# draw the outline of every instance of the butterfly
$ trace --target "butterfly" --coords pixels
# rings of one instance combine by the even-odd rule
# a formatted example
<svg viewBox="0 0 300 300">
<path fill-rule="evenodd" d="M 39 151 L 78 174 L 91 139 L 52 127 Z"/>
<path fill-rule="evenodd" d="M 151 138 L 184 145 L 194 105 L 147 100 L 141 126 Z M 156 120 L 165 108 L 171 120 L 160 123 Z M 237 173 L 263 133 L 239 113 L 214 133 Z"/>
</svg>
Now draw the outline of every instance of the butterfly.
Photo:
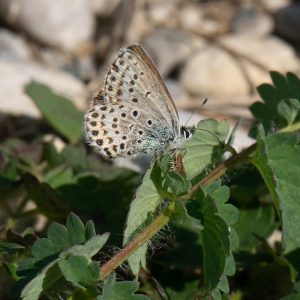
<svg viewBox="0 0 300 300">
<path fill-rule="evenodd" d="M 85 117 L 85 128 L 88 143 L 98 149 L 102 155 L 108 158 L 122 157 L 153 153 L 158 154 L 162 153 L 168 148 L 177 148 L 182 137 L 189 138 L 193 132 L 194 128 L 188 128 L 179 124 L 179 119 L 177 110 L 169 92 L 160 74 L 152 61 L 140 45 L 135 44 L 121 49 L 117 57 L 111 66 L 105 78 L 103 89 L 94 96 Z"/>
</svg>

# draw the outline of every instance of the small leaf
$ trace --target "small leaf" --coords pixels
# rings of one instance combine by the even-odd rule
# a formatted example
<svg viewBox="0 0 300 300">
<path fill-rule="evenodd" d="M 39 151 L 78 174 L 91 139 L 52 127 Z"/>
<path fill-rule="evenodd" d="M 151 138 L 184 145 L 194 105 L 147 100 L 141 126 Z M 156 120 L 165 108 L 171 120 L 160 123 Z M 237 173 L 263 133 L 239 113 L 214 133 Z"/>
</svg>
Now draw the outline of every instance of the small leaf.
<svg viewBox="0 0 300 300">
<path fill-rule="evenodd" d="M 139 287 L 139 283 L 134 281 L 128 281 L 116 282 L 116 276 L 114 273 L 104 281 L 103 291 L 102 296 L 98 296 L 96 300 L 125 300 L 123 299 L 130 300 L 150 300 L 150 298 L 144 295 L 139 295 L 135 294 Z"/>
<path fill-rule="evenodd" d="M 87 286 L 94 292 L 99 275 L 99 268 L 97 263 L 91 263 L 90 259 L 104 246 L 110 234 L 94 235 L 89 239 L 85 239 L 85 228 L 80 219 L 73 213 L 67 217 L 67 227 L 56 223 L 51 224 L 48 230 L 48 238 L 43 238 L 36 241 L 32 248 L 32 254 L 37 258 L 30 258 L 22 262 L 18 270 L 18 275 L 25 276 L 21 280 L 26 280 L 26 284 L 21 293 L 21 297 L 27 300 L 37 300 L 41 294 L 52 288 L 62 280 L 65 274 L 71 282 L 76 281 L 79 286 Z M 74 245 L 74 233 L 77 232 L 80 236 L 83 229 L 84 237 L 83 241 L 81 237 L 77 239 L 78 244 Z M 93 226 L 89 223 L 91 225 L 86 225 L 88 236 L 93 234 Z M 60 262 L 66 260 L 62 268 L 63 274 L 58 266 Z M 71 258 L 75 256 L 85 257 L 83 258 Z M 78 273 L 74 273 L 74 268 L 77 268 Z"/>
<path fill-rule="evenodd" d="M 250 110 L 257 120 L 261 122 L 266 133 L 274 132 L 274 130 L 286 127 L 294 122 L 299 121 L 300 113 L 300 81 L 295 74 L 288 73 L 286 77 L 277 72 L 270 72 L 273 83 L 273 85 L 267 84 L 263 84 L 258 87 L 258 91 L 264 102 L 255 102 L 250 108 Z"/>
<path fill-rule="evenodd" d="M 183 144 L 183 146 L 186 150 L 186 153 L 183 158 L 185 167 L 186 174 L 188 179 L 191 179 L 203 172 L 206 168 L 219 161 L 224 151 L 222 144 L 220 142 L 224 142 L 229 133 L 229 126 L 228 122 L 224 121 L 219 123 L 214 120 L 206 120 L 198 123 L 196 131 L 190 140 Z"/>
<path fill-rule="evenodd" d="M 299 113 L 300 109 L 300 101 L 296 99 L 291 98 L 289 99 L 284 99 L 280 101 L 277 107 L 278 113 L 280 115 L 287 121 L 288 125 L 292 124 L 296 119 Z"/>
<path fill-rule="evenodd" d="M 72 213 L 68 216 L 66 226 L 68 231 L 69 237 L 69 241 L 71 245 L 74 245 L 83 243 L 85 240 L 85 229 L 83 224 L 79 217 L 73 213 Z"/>
<path fill-rule="evenodd" d="M 42 84 L 33 81 L 25 87 L 26 93 L 30 96 L 41 112 L 44 117 L 50 125 L 71 142 L 75 143 L 79 141 L 82 135 L 83 131 L 82 127 L 83 121 L 83 113 L 77 110 L 73 103 L 64 97 L 58 95 L 54 93 L 46 86 Z"/>
<path fill-rule="evenodd" d="M 58 262 L 59 267 L 63 274 L 66 280 L 72 282 L 76 286 L 94 290 L 96 290 L 97 284 L 99 280 L 99 267 L 98 263 L 93 261 L 89 261 L 86 257 L 82 256 L 71 256 Z"/>
<path fill-rule="evenodd" d="M 191 183 L 187 180 L 185 176 L 178 173 L 171 168 L 172 159 L 172 155 L 167 154 L 156 160 L 153 166 L 151 173 L 151 179 L 156 187 L 158 193 L 160 193 L 162 198 L 168 197 L 169 192 L 175 196 L 183 195 L 187 193 L 191 186 Z"/>
</svg>

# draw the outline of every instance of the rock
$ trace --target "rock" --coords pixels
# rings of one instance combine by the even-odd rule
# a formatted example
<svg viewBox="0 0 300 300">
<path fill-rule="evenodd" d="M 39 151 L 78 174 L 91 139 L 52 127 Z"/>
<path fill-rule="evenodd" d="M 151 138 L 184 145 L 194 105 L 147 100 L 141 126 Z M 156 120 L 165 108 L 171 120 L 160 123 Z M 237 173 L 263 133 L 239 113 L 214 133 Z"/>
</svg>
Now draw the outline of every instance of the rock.
<svg viewBox="0 0 300 300">
<path fill-rule="evenodd" d="M 291 42 L 299 45 L 300 43 L 300 3 L 295 3 L 293 4 L 288 6 L 281 9 L 276 12 L 275 16 L 276 32 L 283 37 Z"/>
<path fill-rule="evenodd" d="M 194 95 L 213 96 L 222 96 L 243 95 L 248 93 L 248 85 L 236 60 L 224 50 L 211 46 L 209 46 L 204 49 L 197 52 L 194 56 L 189 59 L 182 72 L 181 78 L 181 82 L 186 91 Z"/>
<path fill-rule="evenodd" d="M 231 36 L 226 36 L 221 39 L 220 43 L 228 49 L 235 53 L 248 58 L 248 61 L 252 62 L 262 69 L 265 69 L 267 71 L 272 70 L 276 70 L 280 72 L 288 72 L 286 71 L 297 72 L 299 69 L 299 62 L 292 47 L 288 44 L 282 40 L 276 37 L 272 36 L 264 38 L 249 38 L 245 36 L 235 35 L 229 35 Z"/>
<path fill-rule="evenodd" d="M 166 75 L 170 73 L 176 66 L 186 60 L 196 48 L 203 46 L 205 42 L 200 38 L 196 40 L 189 35 L 182 31 L 167 29 L 159 29 L 154 31 L 144 38 L 141 42 L 141 44 L 155 63 L 159 70 L 162 75 Z"/>
<path fill-rule="evenodd" d="M 273 31 L 274 26 L 274 22 L 270 15 L 260 13 L 252 8 L 241 8 L 234 16 L 231 22 L 231 30 L 236 34 L 240 34 L 250 36 L 265 36 L 269 34 Z"/>
<path fill-rule="evenodd" d="M 111 1 L 103 0 L 91 0 L 91 2 L 92 8 L 96 16 L 97 15 L 99 17 L 109 17 L 113 12 L 116 8 L 117 6 L 120 2 L 120 0 L 109 0 Z"/>
<path fill-rule="evenodd" d="M 201 28 L 201 27 L 203 23 L 203 15 L 200 7 L 194 4 L 185 4 L 181 9 L 179 13 L 179 21 L 182 28 L 186 30 L 190 30 L 193 32 L 197 28 Z"/>
<path fill-rule="evenodd" d="M 0 102 L 0 109 L 1 113 L 4 113 L 16 115 L 25 115 L 36 118 L 40 116 L 39 111 L 31 100 L 30 97 L 25 94 L 24 90 L 24 86 L 32 80 L 35 80 L 45 84 L 51 88 L 56 92 L 65 96 L 75 103 L 77 107 L 83 109 L 86 105 L 85 98 L 81 97 L 84 88 L 82 83 L 71 75 L 63 72 L 45 68 L 45 66 L 32 62 L 0 60 L 0 87 L 1 91 Z"/>
<path fill-rule="evenodd" d="M 2 28 L 0 30 L 0 59 L 14 59 L 27 60 L 31 58 L 32 54 L 30 49 L 24 39 L 10 31 L 6 29 Z"/>
<path fill-rule="evenodd" d="M 271 12 L 273 12 L 277 11 L 277 10 L 287 6 L 290 4 L 291 0 L 262 0 L 261 2 L 265 9 Z"/>
<path fill-rule="evenodd" d="M 90 1 L 82 0 L 76 0 L 72 1 L 66 0 L 55 1 L 49 0 L 14 0 L 10 1 L 4 0 L 0 0 L 0 17 L 3 21 L 8 23 L 12 26 L 25 32 L 35 39 L 44 44 L 51 46 L 62 48 L 69 51 L 74 51 L 90 40 L 93 34 L 94 28 L 94 17 Z"/>
</svg>

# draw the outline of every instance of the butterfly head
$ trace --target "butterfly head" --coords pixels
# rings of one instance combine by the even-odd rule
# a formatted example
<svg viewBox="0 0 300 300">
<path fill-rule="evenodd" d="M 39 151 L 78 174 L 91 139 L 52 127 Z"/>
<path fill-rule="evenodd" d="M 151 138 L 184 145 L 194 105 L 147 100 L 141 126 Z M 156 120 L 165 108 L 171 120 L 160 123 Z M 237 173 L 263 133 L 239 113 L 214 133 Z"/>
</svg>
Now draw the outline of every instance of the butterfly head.
<svg viewBox="0 0 300 300">
<path fill-rule="evenodd" d="M 196 130 L 196 127 L 194 126 L 187 127 L 185 126 L 181 126 L 180 129 L 180 133 L 183 138 L 187 139 L 191 138 L 191 137 Z"/>
</svg>

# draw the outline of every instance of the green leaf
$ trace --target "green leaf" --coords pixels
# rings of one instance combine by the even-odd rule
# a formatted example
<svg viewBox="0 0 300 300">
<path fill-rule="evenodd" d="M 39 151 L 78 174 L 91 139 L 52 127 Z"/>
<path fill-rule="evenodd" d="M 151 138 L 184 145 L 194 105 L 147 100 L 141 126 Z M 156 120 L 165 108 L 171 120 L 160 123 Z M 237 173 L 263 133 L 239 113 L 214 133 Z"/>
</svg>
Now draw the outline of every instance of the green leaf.
<svg viewBox="0 0 300 300">
<path fill-rule="evenodd" d="M 74 173 L 72 169 L 65 166 L 59 166 L 57 167 L 52 169 L 45 175 L 44 180 L 46 182 L 53 188 L 56 189 L 64 185 L 75 183 Z"/>
<path fill-rule="evenodd" d="M 124 237 L 123 244 L 126 244 L 136 237 L 138 233 L 140 233 L 147 224 L 153 220 L 153 216 L 161 202 L 161 196 L 157 192 L 155 186 L 150 178 L 151 170 L 150 168 L 146 173 L 141 184 L 136 193 L 135 199 L 131 203 L 129 212 L 127 218 L 126 228 L 124 233 Z M 147 243 L 138 249 L 134 254 L 129 257 L 128 261 L 133 274 L 138 274 L 140 267 L 146 268 L 146 259 Z"/>
<path fill-rule="evenodd" d="M 224 142 L 229 133 L 229 125 L 227 121 L 222 121 L 219 123 L 214 120 L 206 120 L 198 123 L 196 131 L 190 140 L 189 140 L 182 146 L 186 149 L 186 153 L 184 156 L 184 164 L 186 173 L 188 179 L 191 179 L 203 172 L 209 167 L 220 160 L 224 150 L 220 141 Z"/>
<path fill-rule="evenodd" d="M 6 242 L 0 242 L 0 253 L 13 253 L 18 251 L 19 250 L 25 249 L 26 248 L 22 245 L 16 243 Z"/>
<path fill-rule="evenodd" d="M 286 120 L 288 125 L 291 125 L 296 119 L 299 114 L 300 108 L 300 101 L 297 99 L 289 98 L 291 99 L 284 99 L 280 101 L 277 107 L 278 113 L 280 115 Z"/>
<path fill-rule="evenodd" d="M 201 219 L 204 228 L 202 232 L 202 242 L 204 266 L 204 276 L 206 291 L 212 291 L 217 286 L 225 269 L 226 258 L 229 254 L 230 249 L 229 228 L 223 219 L 217 214 L 218 212 L 214 199 L 210 195 L 206 195 L 199 190 L 195 199 L 187 203 L 187 209 L 189 214 L 195 218 Z"/>
<path fill-rule="evenodd" d="M 62 277 L 67 274 L 66 279 L 72 282 L 78 280 L 78 285 L 87 286 L 91 287 L 97 283 L 99 275 L 99 268 L 97 264 L 89 262 L 91 257 L 95 255 L 103 246 L 106 242 L 109 236 L 108 234 L 98 235 L 93 235 L 94 231 L 90 222 L 84 227 L 80 219 L 74 214 L 69 214 L 67 221 L 67 227 L 57 223 L 52 223 L 49 227 L 47 234 L 48 238 L 43 238 L 36 241 L 32 248 L 32 255 L 36 258 L 30 258 L 24 261 L 17 272 L 27 278 L 27 282 L 21 293 L 21 297 L 27 300 L 33 300 L 38 299 L 40 295 L 50 289 L 64 278 Z M 71 270 L 79 266 L 77 273 L 70 274 Z M 66 261 L 62 263 L 62 270 L 58 267 L 61 261 Z M 84 259 L 80 258 L 72 259 L 77 256 L 84 257 Z M 74 234 L 78 234 L 79 238 L 74 238 Z M 97 267 L 97 279 L 95 276 Z M 84 236 L 92 237 L 88 239 Z M 84 237 L 82 240 L 82 231 Z M 77 240 L 78 244 L 74 244 Z"/>
<path fill-rule="evenodd" d="M 183 195 L 187 193 L 191 187 L 191 183 L 186 179 L 185 175 L 182 175 L 173 170 L 171 166 L 172 166 L 173 158 L 170 154 L 167 154 L 156 160 L 153 166 L 151 174 L 151 179 L 155 185 L 156 188 L 163 198 L 169 193 L 171 193 L 175 196 Z"/>
<path fill-rule="evenodd" d="M 276 129 L 279 129 L 300 121 L 300 80 L 294 73 L 288 73 L 286 77 L 277 72 L 270 72 L 273 83 L 273 85 L 267 84 L 263 84 L 258 87 L 258 91 L 264 103 L 260 102 L 254 103 L 250 108 L 250 110 L 257 120 L 262 123 L 266 133 L 272 132 Z"/>
<path fill-rule="evenodd" d="M 265 139 L 262 127 L 259 131 L 257 150 L 253 162 L 261 174 L 270 192 L 280 218 L 283 230 L 283 236 L 286 249 L 292 248 L 295 243 L 300 248 L 300 235 L 298 234 L 300 230 L 300 203 L 298 197 L 300 193 L 299 179 L 300 177 L 300 150 L 299 137 L 297 133 L 278 133 L 270 135 Z"/>
<path fill-rule="evenodd" d="M 72 282 L 75 286 L 95 290 L 97 290 L 97 284 L 99 280 L 99 273 L 100 269 L 98 263 L 94 261 L 89 261 L 86 257 L 82 256 L 71 256 L 58 262 L 59 267 L 63 274 L 66 280 Z"/>
<path fill-rule="evenodd" d="M 56 130 L 70 141 L 70 142 L 75 143 L 79 141 L 82 136 L 83 130 L 82 123 L 83 125 L 83 113 L 77 110 L 73 103 L 64 97 L 58 95 L 54 93 L 46 86 L 42 84 L 33 81 L 25 87 L 25 91 L 32 99 L 41 112 L 43 116 L 50 125 Z"/>
<path fill-rule="evenodd" d="M 69 241 L 70 245 L 80 244 L 84 242 L 85 240 L 85 228 L 82 222 L 78 216 L 73 213 L 70 213 L 69 217 L 68 215 L 66 226 L 69 233 Z"/>
<path fill-rule="evenodd" d="M 138 289 L 139 287 L 139 283 L 134 281 L 128 281 L 116 282 L 116 276 L 114 273 L 104 281 L 103 291 L 102 295 L 97 297 L 97 300 L 125 300 L 123 299 L 130 300 L 150 300 L 150 298 L 144 295 L 140 295 L 134 294 Z"/>
<path fill-rule="evenodd" d="M 273 206 L 269 205 L 267 206 L 257 205 L 252 207 L 244 208 L 239 209 L 239 218 L 237 222 L 234 227 L 238 234 L 240 242 L 239 250 L 251 251 L 261 242 L 257 237 L 267 239 L 277 226 L 275 222 L 275 212 Z"/>
</svg>

